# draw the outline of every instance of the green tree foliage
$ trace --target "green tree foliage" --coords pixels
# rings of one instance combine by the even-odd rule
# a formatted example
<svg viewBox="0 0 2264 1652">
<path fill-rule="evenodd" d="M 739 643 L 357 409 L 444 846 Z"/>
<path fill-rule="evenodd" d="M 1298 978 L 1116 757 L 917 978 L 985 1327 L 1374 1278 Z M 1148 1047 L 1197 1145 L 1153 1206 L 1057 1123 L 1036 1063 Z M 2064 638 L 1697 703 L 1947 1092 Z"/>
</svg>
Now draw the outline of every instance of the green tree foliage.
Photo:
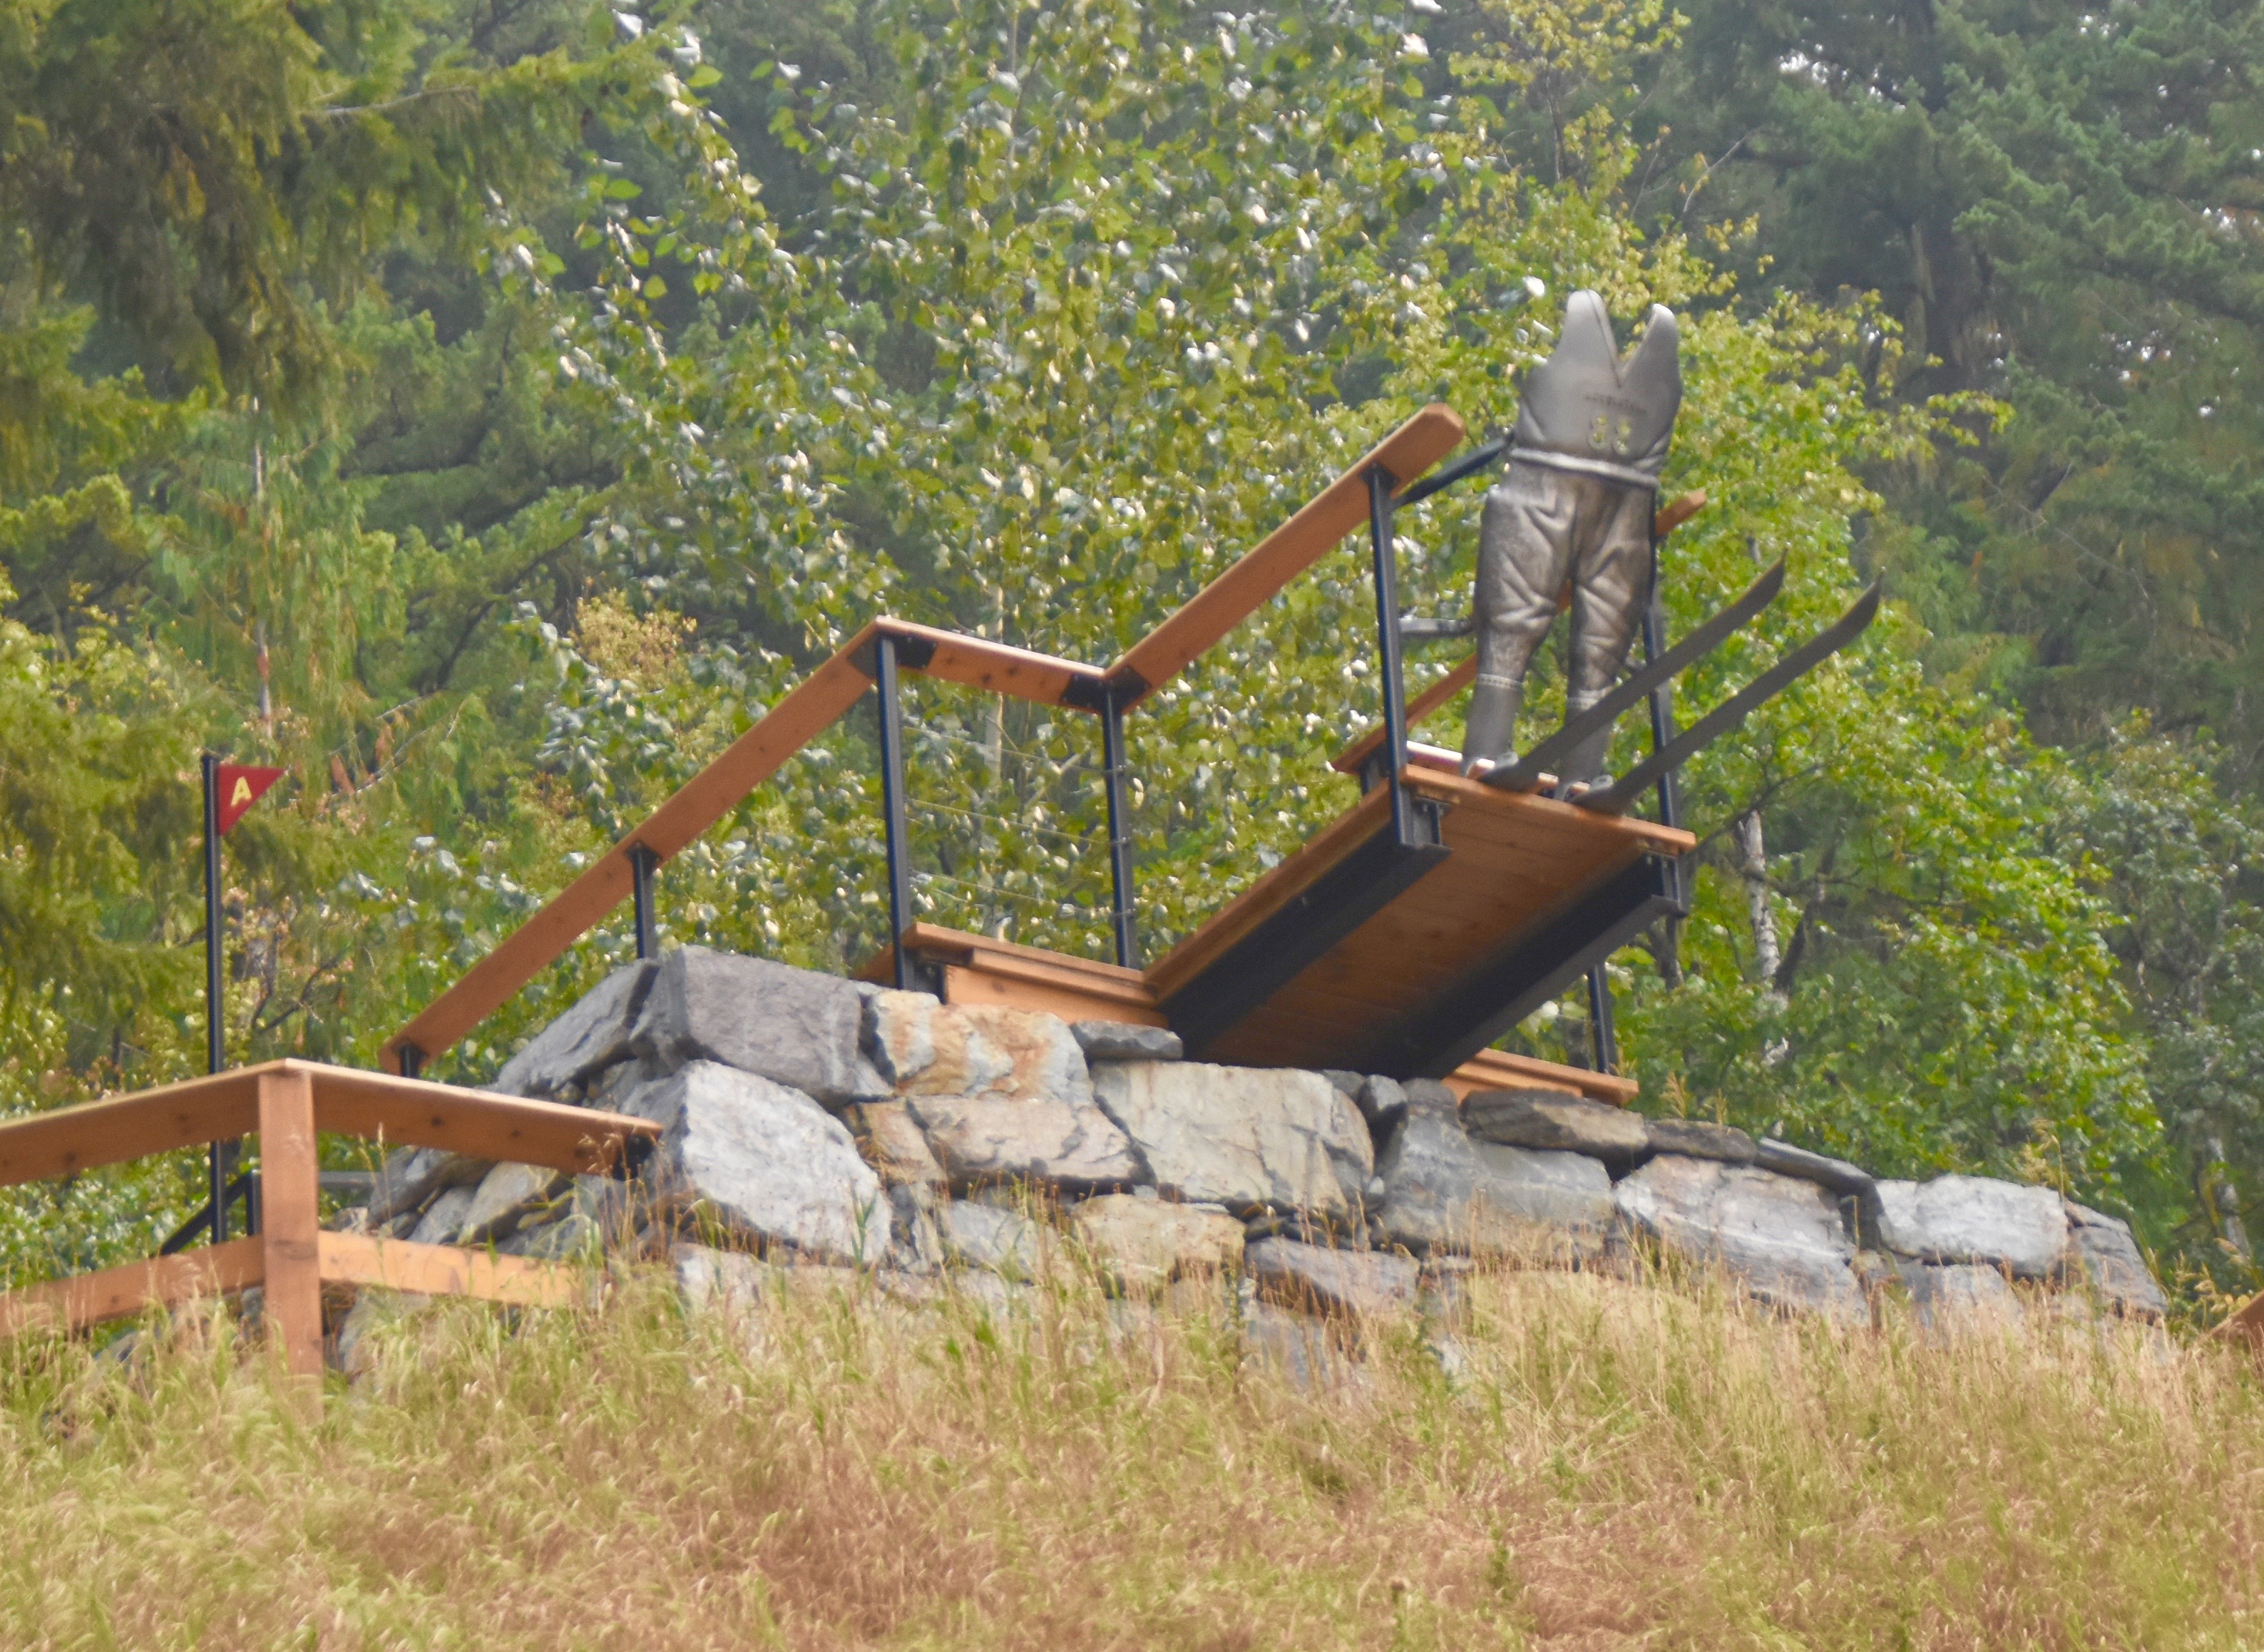
<svg viewBox="0 0 2264 1652">
<path fill-rule="evenodd" d="M 1754 7 L 1697 0 L 1684 47 L 1655 70 L 1660 147 L 1640 212 L 1724 234 L 1745 267 L 1819 298 L 1869 290 L 1905 324 L 1906 395 L 1984 389 L 2017 413 L 1977 448 L 1899 468 L 1883 480 L 1900 521 L 1880 526 L 1877 550 L 1944 638 L 1936 656 L 2003 673 L 2050 738 L 2095 738 L 2140 706 L 2163 732 L 2214 728 L 2237 785 L 2255 779 L 2260 656 L 2250 627 L 2264 563 L 2250 454 L 2259 439 L 2260 282 L 2254 214 L 2264 196 L 2264 120 L 2258 87 L 2264 18 L 2240 0 L 2058 8 L 1989 0 Z"/>
</svg>

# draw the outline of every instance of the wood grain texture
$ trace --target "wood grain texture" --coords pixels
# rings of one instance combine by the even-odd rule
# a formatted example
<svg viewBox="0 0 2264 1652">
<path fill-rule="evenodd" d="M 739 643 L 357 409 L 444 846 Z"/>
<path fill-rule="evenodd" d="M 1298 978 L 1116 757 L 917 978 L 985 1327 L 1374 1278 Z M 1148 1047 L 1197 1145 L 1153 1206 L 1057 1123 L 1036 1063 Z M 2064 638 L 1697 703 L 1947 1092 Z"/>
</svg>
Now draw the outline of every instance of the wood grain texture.
<svg viewBox="0 0 2264 1652">
<path fill-rule="evenodd" d="M 1170 997 L 1288 902 L 1359 848 L 1390 814 L 1389 789 L 1378 787 L 1244 890 L 1144 972 L 1146 981 L 1159 1000 Z"/>
<path fill-rule="evenodd" d="M 1259 544 L 1213 581 L 1109 668 L 1112 680 L 1139 679 L 1138 699 L 1165 684 L 1368 519 L 1367 471 L 1380 465 L 1403 490 L 1462 440 L 1464 423 L 1451 409 L 1435 403 L 1419 411 Z"/>
<path fill-rule="evenodd" d="M 264 1295 L 262 1316 L 267 1337 L 293 1377 L 319 1378 L 323 1367 L 321 1285 L 316 1244 L 320 1228 L 317 1142 L 312 1074 L 300 1063 L 280 1063 L 258 1076 L 259 1209 Z"/>
<path fill-rule="evenodd" d="M 992 969 L 981 962 L 945 967 L 945 1002 L 955 1004 L 990 1004 L 1049 1014 L 1067 1021 L 1105 1020 L 1160 1027 L 1168 1025 L 1167 1018 L 1155 1004 L 1123 995 L 1100 992 L 1077 980 L 1050 980 Z"/>
<path fill-rule="evenodd" d="M 0 1123 L 0 1185 L 55 1178 L 92 1168 L 250 1134 L 257 1124 L 257 1069 L 239 1069 Z"/>
<path fill-rule="evenodd" d="M 576 1271 L 564 1265 L 450 1246 L 328 1232 L 318 1236 L 320 1274 L 323 1282 L 436 1295 L 458 1295 L 520 1306 L 557 1308 L 570 1306 L 584 1297 L 582 1279 Z"/>
<path fill-rule="evenodd" d="M 613 1168 L 628 1141 L 637 1137 L 657 1138 L 660 1127 L 650 1121 L 588 1108 L 505 1096 L 359 1069 L 314 1067 L 317 1121 L 323 1130 L 395 1144 L 439 1148 L 490 1160 L 537 1165 L 581 1174 L 605 1174 Z"/>
<path fill-rule="evenodd" d="M 1477 1090 L 1535 1087 L 1565 1090 L 1614 1105 L 1630 1105 L 1640 1091 L 1637 1081 L 1620 1076 L 1609 1075 L 1521 1054 L 1489 1049 L 1478 1052 L 1444 1080 L 1460 1099 Z"/>
<path fill-rule="evenodd" d="M 875 624 L 875 630 L 925 642 L 934 648 L 931 657 L 917 670 L 920 675 L 1049 706 L 1065 706 L 1071 686 L 1079 685 L 1097 692 L 1105 677 L 1100 669 L 1020 648 L 1000 642 L 885 618 Z M 1070 707 L 1091 712 L 1091 705 Z"/>
<path fill-rule="evenodd" d="M 168 1257 L 137 1262 L 25 1288 L 0 1298 L 0 1339 L 36 1329 L 74 1332 L 106 1321 L 134 1316 L 150 1305 L 172 1305 L 200 1298 L 216 1297 L 262 1283 L 264 1261 L 263 1240 L 250 1237 Z"/>
</svg>

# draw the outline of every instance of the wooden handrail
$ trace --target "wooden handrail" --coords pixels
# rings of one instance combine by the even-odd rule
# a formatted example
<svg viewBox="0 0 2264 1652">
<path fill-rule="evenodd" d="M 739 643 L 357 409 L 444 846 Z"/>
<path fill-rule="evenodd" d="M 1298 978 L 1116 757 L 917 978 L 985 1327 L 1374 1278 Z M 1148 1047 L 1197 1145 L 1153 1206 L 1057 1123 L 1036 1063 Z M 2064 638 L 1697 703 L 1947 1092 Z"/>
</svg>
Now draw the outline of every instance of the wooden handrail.
<svg viewBox="0 0 2264 1652">
<path fill-rule="evenodd" d="M 1463 438 L 1464 424 L 1449 408 L 1435 404 L 1419 411 L 1272 534 L 1162 623 L 1107 670 L 887 617 L 868 623 L 744 735 L 397 1032 L 381 1050 L 381 1065 L 398 1075 L 410 1049 L 427 1061 L 450 1048 L 634 893 L 633 851 L 641 846 L 664 863 L 704 833 L 856 703 L 872 680 L 874 643 L 882 634 L 897 638 L 904 670 L 1034 702 L 1095 713 L 1109 693 L 1127 710 L 1213 645 L 1366 519 L 1366 472 L 1381 465 L 1404 489 Z"/>
<path fill-rule="evenodd" d="M 54 1178 L 99 1167 L 250 1134 L 258 1129 L 259 1086 L 271 1076 L 304 1076 L 310 1085 L 316 1127 L 321 1130 L 403 1145 L 432 1147 L 583 1174 L 602 1174 L 613 1166 L 628 1139 L 657 1135 L 657 1125 L 628 1116 L 320 1063 L 283 1060 L 0 1122 L 0 1186 Z"/>
<path fill-rule="evenodd" d="M 904 650 L 903 665 L 929 676 L 1048 705 L 1090 709 L 1098 704 L 1102 676 L 1097 668 L 886 617 L 868 623 L 721 754 L 394 1035 L 380 1054 L 388 1072 L 402 1072 L 403 1049 L 414 1048 L 427 1061 L 450 1048 L 633 893 L 632 850 L 642 845 L 664 863 L 694 841 L 857 703 L 870 685 L 873 646 L 882 634 L 920 647 Z"/>
<path fill-rule="evenodd" d="M 534 1305 L 569 1301 L 576 1287 L 572 1272 L 548 1264 L 439 1246 L 321 1231 L 317 1136 L 323 1130 L 590 1175 L 615 1169 L 631 1139 L 657 1137 L 658 1125 L 627 1115 L 475 1091 L 385 1074 L 286 1060 L 0 1123 L 0 1185 L 41 1179 L 256 1132 L 261 1146 L 259 1232 L 244 1239 L 74 1277 L 0 1296 L 0 1337 L 38 1327 L 69 1330 L 198 1297 L 262 1286 L 264 1322 L 289 1374 L 314 1380 L 323 1370 L 323 1285 L 372 1285 Z"/>
<path fill-rule="evenodd" d="M 1419 411 L 1335 480 L 1324 491 L 1158 626 L 1110 667 L 1107 677 L 1121 706 L 1135 706 L 1190 664 L 1368 518 L 1368 472 L 1380 466 L 1403 491 L 1464 438 L 1465 426 L 1459 416 L 1443 404 L 1432 404 Z"/>
</svg>

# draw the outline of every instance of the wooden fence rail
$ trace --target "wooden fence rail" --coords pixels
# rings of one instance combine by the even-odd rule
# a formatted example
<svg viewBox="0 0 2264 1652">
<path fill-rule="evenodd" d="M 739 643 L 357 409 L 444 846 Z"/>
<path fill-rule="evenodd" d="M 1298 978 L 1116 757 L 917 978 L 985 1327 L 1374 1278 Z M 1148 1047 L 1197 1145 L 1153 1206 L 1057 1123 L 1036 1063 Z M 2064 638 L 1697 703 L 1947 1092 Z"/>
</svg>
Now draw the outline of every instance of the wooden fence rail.
<svg viewBox="0 0 2264 1652">
<path fill-rule="evenodd" d="M 657 1136 L 658 1126 L 623 1115 L 475 1091 L 390 1075 L 284 1060 L 0 1124 L 0 1185 L 24 1184 L 255 1133 L 260 1146 L 259 1229 L 248 1238 L 54 1281 L 0 1297 L 0 1337 L 39 1328 L 70 1330 L 196 1298 L 263 1286 L 266 1332 L 293 1376 L 316 1378 L 323 1366 L 321 1289 L 325 1283 L 468 1296 L 520 1305 L 558 1306 L 571 1300 L 577 1276 L 570 1267 L 460 1248 L 322 1231 L 319 1226 L 317 1141 L 322 1131 L 590 1175 L 614 1171 L 632 1142 Z"/>
</svg>

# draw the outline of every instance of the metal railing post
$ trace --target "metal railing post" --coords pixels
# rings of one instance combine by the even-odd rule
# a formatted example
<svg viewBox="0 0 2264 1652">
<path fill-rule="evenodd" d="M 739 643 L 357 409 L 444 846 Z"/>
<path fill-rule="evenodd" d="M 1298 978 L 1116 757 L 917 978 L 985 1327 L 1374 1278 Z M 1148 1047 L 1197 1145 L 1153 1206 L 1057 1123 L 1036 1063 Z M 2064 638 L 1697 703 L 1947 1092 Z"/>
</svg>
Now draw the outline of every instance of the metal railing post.
<svg viewBox="0 0 2264 1652">
<path fill-rule="evenodd" d="M 1101 721 L 1112 887 L 1112 923 L 1116 961 L 1121 967 L 1138 967 L 1134 913 L 1134 874 L 1121 710 L 1114 692 L 1104 688 L 1100 697 L 1099 718 Z"/>
<path fill-rule="evenodd" d="M 1605 1074 L 1616 1074 L 1618 1063 L 1613 999 L 1606 962 L 1600 960 L 1588 971 L 1587 982 L 1589 998 L 1591 1041 L 1595 1071 Z"/>
<path fill-rule="evenodd" d="M 1406 733 L 1397 603 L 1391 496 L 1397 480 L 1377 465 L 1368 471 L 1371 540 L 1377 609 L 1379 666 L 1382 678 L 1382 693 L 1391 813 L 1396 837 L 1404 844 L 1411 835 L 1408 803 L 1400 779 L 1406 762 Z"/>
<path fill-rule="evenodd" d="M 903 942 L 912 907 L 903 784 L 903 741 L 896 639 L 884 633 L 876 639 L 874 681 L 878 698 L 879 736 L 894 986 L 908 990 L 911 981 L 911 961 Z"/>
<path fill-rule="evenodd" d="M 630 844 L 628 858 L 632 870 L 635 922 L 635 955 L 641 960 L 657 956 L 657 945 L 653 879 L 660 860 L 657 854 L 641 842 Z"/>
</svg>

